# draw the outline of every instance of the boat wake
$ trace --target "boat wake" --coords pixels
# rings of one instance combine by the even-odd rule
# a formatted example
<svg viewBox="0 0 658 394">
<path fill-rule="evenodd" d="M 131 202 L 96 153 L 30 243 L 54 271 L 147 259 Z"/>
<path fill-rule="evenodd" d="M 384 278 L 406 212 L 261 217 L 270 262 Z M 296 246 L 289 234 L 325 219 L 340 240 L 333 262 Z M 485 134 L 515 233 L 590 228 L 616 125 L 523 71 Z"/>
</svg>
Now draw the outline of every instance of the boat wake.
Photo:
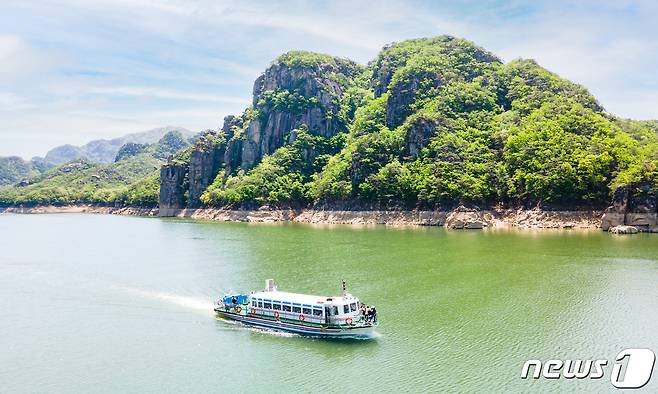
<svg viewBox="0 0 658 394">
<path fill-rule="evenodd" d="M 198 312 L 202 312 L 207 315 L 213 315 L 213 302 L 209 299 L 199 297 L 185 296 L 171 293 L 145 290 L 132 288 L 123 286 L 114 286 L 123 291 L 137 295 L 146 298 L 161 301 L 173 305 L 197 311 Z"/>
</svg>

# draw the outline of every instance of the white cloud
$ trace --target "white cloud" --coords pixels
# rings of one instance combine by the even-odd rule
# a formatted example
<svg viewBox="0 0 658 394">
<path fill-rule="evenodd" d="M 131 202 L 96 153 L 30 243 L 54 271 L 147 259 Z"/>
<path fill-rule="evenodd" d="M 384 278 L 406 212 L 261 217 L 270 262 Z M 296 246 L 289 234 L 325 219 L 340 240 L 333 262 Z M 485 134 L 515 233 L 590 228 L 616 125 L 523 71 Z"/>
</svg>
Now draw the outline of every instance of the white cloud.
<svg viewBox="0 0 658 394">
<path fill-rule="evenodd" d="M 14 35 L 0 34 L 0 82 L 5 83 L 12 83 L 44 72 L 49 71 L 61 62 L 52 52 L 45 50 L 40 50 L 30 46 L 19 36 Z"/>
<path fill-rule="evenodd" d="M 11 92 L 4 92 L 0 91 L 0 111 L 16 111 L 25 109 L 33 107 L 32 105 L 28 104 L 24 98 L 17 95 Z"/>
<path fill-rule="evenodd" d="M 195 130 L 220 126 L 223 115 L 240 112 L 249 102 L 252 82 L 277 54 L 292 49 L 312 50 L 343 56 L 365 63 L 386 43 L 417 37 L 450 34 L 470 39 L 507 60 L 519 57 L 534 58 L 546 68 L 589 88 L 610 112 L 630 118 L 658 118 L 658 82 L 653 75 L 658 67 L 658 39 L 653 20 L 658 8 L 653 2 L 593 1 L 575 3 L 470 1 L 437 4 L 395 1 L 375 2 L 362 1 L 306 2 L 301 0 L 240 2 L 213 0 L 43 0 L 39 3 L 5 0 L 0 20 L 4 34 L 0 34 L 0 121 L 0 154 L 41 154 L 51 146 L 67 142 L 82 143 L 91 138 L 109 137 L 171 123 Z M 34 146 L 47 144 L 36 153 Z"/>
<path fill-rule="evenodd" d="M 250 100 L 240 97 L 225 96 L 218 94 L 202 94 L 178 91 L 151 87 L 129 86 L 115 87 L 93 88 L 88 91 L 91 94 L 118 96 L 140 96 L 161 99 L 169 99 L 191 101 L 198 101 L 228 103 L 246 105 L 250 104 Z"/>
</svg>

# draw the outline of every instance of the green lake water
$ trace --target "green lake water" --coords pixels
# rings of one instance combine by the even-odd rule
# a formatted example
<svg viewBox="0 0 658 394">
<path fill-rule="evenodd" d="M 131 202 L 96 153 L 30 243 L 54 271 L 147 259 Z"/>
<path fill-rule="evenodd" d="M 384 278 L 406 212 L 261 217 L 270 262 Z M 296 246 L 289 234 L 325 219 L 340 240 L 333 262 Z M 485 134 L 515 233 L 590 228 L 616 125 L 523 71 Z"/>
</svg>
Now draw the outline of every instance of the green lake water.
<svg viewBox="0 0 658 394">
<path fill-rule="evenodd" d="M 63 393 L 352 392 L 613 392 L 608 374 L 601 380 L 521 380 L 521 367 L 527 359 L 611 359 L 623 348 L 646 347 L 658 352 L 658 235 L 613 236 L 599 231 L 541 230 L 447 231 L 441 228 L 404 228 L 225 223 L 97 215 L 4 215 L 0 215 L 0 393 Z M 346 278 L 350 292 L 376 307 L 380 316 L 379 338 L 367 341 L 322 340 L 249 329 L 214 318 L 212 302 L 227 290 L 259 290 L 267 278 L 275 278 L 281 290 L 329 295 L 339 293 L 341 279 Z M 658 371 L 653 378 L 642 391 L 658 392 Z"/>
</svg>

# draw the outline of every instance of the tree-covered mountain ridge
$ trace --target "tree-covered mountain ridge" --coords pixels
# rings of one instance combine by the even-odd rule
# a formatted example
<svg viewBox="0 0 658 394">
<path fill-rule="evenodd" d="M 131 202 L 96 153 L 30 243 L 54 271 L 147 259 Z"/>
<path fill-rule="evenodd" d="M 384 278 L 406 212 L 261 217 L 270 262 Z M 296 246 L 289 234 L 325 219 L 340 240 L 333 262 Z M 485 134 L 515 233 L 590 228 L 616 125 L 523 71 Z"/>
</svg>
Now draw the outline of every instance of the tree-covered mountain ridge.
<svg viewBox="0 0 658 394">
<path fill-rule="evenodd" d="M 11 187 L 0 188 L 0 205 L 11 206 L 60 205 L 83 204 L 151 206 L 157 199 L 159 191 L 159 170 L 167 157 L 188 147 L 191 143 L 180 131 L 172 130 L 166 133 L 154 144 L 144 144 L 129 142 L 123 145 L 117 152 L 113 163 L 103 163 L 84 158 L 77 158 L 62 165 L 33 174 L 20 180 Z"/>
<path fill-rule="evenodd" d="M 366 66 L 328 55 L 299 51 L 288 52 L 277 59 L 254 84 L 253 104 L 240 115 L 227 117 L 221 130 L 191 149 L 189 157 L 172 161 L 161 171 L 160 209 L 209 206 L 256 207 L 260 205 L 281 206 L 408 208 L 441 208 L 460 204 L 522 206 L 606 206 L 616 188 L 625 185 L 644 185 L 654 197 L 658 174 L 658 122 L 621 119 L 607 112 L 584 87 L 559 77 L 531 60 L 518 59 L 505 63 L 493 54 L 467 40 L 445 36 L 404 41 L 388 45 Z"/>
<path fill-rule="evenodd" d="M 254 83 L 252 103 L 242 114 L 227 116 L 221 129 L 205 132 L 193 145 L 172 155 L 157 173 L 112 184 L 112 193 L 104 193 L 105 185 L 95 185 L 93 203 L 159 206 L 161 214 L 184 208 L 216 207 L 255 208 L 260 206 L 359 209 L 447 209 L 461 204 L 483 206 L 604 207 L 622 185 L 654 205 L 658 178 L 658 122 L 621 119 L 607 112 L 586 89 L 545 69 L 532 60 L 517 59 L 506 63 L 490 52 L 465 39 L 443 36 L 402 41 L 388 45 L 366 66 L 347 59 L 304 51 L 292 51 L 279 56 Z M 14 186 L 0 191 L 0 205 L 47 204 L 47 199 L 36 200 Z M 51 201 L 60 204 L 83 202 L 59 183 Z M 131 199 L 117 194 L 118 189 L 131 192 Z M 40 187 L 38 181 L 29 185 L 34 195 Z"/>
</svg>

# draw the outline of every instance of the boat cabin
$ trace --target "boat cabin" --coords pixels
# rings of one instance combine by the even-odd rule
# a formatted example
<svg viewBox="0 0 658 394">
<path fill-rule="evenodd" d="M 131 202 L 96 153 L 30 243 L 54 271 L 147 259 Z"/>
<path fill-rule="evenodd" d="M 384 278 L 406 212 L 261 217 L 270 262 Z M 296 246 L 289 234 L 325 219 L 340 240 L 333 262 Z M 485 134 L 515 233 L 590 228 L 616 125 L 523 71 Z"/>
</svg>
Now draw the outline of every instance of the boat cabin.
<svg viewBox="0 0 658 394">
<path fill-rule="evenodd" d="M 322 324 L 350 324 L 361 319 L 359 299 L 348 293 L 342 296 L 326 297 L 301 294 L 284 292 L 274 290 L 254 293 L 249 296 L 249 304 L 250 312 L 255 314 Z"/>
</svg>

